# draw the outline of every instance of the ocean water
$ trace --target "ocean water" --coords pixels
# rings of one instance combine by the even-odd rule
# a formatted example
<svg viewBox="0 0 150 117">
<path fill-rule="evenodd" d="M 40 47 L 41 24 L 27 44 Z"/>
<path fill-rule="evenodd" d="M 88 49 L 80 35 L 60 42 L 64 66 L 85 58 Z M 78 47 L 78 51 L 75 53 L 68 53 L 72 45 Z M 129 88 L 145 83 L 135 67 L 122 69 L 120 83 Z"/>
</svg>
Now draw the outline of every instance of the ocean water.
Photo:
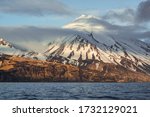
<svg viewBox="0 0 150 117">
<path fill-rule="evenodd" d="M 86 99 L 91 100 L 150 100 L 150 83 L 0 83 L 0 99 L 3 100 L 17 100 L 15 99 L 22 100 L 55 100 L 72 100 L 70 99 L 77 100 L 82 100 Z"/>
</svg>

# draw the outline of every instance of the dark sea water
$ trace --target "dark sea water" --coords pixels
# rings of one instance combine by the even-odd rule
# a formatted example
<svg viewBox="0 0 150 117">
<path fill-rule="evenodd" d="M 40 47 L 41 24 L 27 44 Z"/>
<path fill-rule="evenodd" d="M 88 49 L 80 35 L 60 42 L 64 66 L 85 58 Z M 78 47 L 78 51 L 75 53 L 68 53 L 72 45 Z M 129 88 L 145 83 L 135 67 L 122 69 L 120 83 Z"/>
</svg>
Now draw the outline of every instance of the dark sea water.
<svg viewBox="0 0 150 117">
<path fill-rule="evenodd" d="M 42 99 L 42 100 L 47 99 L 45 100 L 54 99 L 79 99 L 84 100 L 82 99 L 96 100 L 94 99 L 100 100 L 104 100 L 108 99 L 113 100 L 150 100 L 150 83 L 0 83 L 0 99 L 8 100 L 17 100 L 15 99 L 24 100 L 33 100 L 33 99 L 37 100 Z"/>
</svg>

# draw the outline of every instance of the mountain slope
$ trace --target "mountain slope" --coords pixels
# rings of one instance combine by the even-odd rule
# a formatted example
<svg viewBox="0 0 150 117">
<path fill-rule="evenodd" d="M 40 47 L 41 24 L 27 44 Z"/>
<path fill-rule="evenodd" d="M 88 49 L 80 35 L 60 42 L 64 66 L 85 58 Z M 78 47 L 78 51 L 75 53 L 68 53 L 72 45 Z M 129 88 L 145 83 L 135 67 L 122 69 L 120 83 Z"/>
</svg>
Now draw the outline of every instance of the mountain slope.
<svg viewBox="0 0 150 117">
<path fill-rule="evenodd" d="M 40 53 L 33 51 L 23 51 L 15 46 L 3 40 L 0 41 L 0 52 L 4 54 L 0 56 L 0 80 L 5 81 L 10 81 L 15 80 L 9 78 L 14 78 L 18 81 L 72 81 L 109 82 L 150 82 L 150 46 L 143 42 L 125 35 L 126 36 L 121 37 L 118 33 L 111 33 L 112 29 L 108 31 L 105 30 L 111 28 L 110 24 L 100 20 L 96 17 L 92 16 L 81 16 L 71 23 L 65 26 L 69 32 L 61 33 L 61 37 L 58 31 L 58 37 L 54 38 L 55 41 L 49 41 L 48 45 L 47 50 L 42 53 Z"/>
<path fill-rule="evenodd" d="M 39 81 L 46 82 L 85 82 L 134 82 L 150 82 L 150 76 L 144 73 L 138 72 L 134 72 L 117 65 L 118 66 L 116 66 L 112 64 L 101 64 L 97 70 L 93 69 L 93 65 L 90 65 L 88 69 L 88 67 L 82 67 L 82 69 L 79 67 L 72 65 L 68 64 L 64 64 L 56 62 L 52 62 L 36 60 L 21 57 L 4 55 L 0 58 L 0 81 L 3 82 L 38 82 L 36 81 L 41 82 Z"/>
<path fill-rule="evenodd" d="M 18 45 L 15 45 L 1 38 L 0 41 L 0 54 L 12 55 L 26 57 L 27 58 L 38 59 L 42 60 L 46 60 L 46 56 L 44 54 L 40 53 L 34 51 L 19 47 Z"/>
<path fill-rule="evenodd" d="M 22 55 L 26 53 L 28 51 L 26 49 L 22 49 L 22 48 L 10 43 L 10 42 L 7 41 L 1 38 L 0 41 L 0 53 L 2 54 L 15 55 Z"/>
<path fill-rule="evenodd" d="M 108 63 L 122 66 L 130 70 L 135 71 L 146 72 L 144 73 L 150 74 L 150 46 L 141 41 L 140 41 L 136 39 L 129 39 L 119 38 L 119 36 L 110 34 L 109 33 L 101 32 L 97 26 L 104 26 L 104 21 L 102 24 L 101 20 L 97 19 L 96 17 L 90 16 L 82 16 L 78 18 L 75 21 L 70 24 L 66 25 L 65 28 L 70 28 L 80 31 L 80 33 L 75 33 L 69 36 L 65 36 L 57 41 L 55 41 L 49 44 L 49 47 L 45 53 L 48 57 L 48 60 L 55 60 L 59 61 L 63 63 L 70 63 L 79 66 L 83 65 L 85 66 L 94 62 L 97 61 L 97 68 L 100 63 Z M 92 26 L 94 28 L 98 31 L 99 31 L 99 34 L 95 33 L 90 33 L 86 31 L 82 31 L 84 30 L 88 30 L 88 26 Z M 79 25 L 81 23 L 84 25 Z"/>
</svg>

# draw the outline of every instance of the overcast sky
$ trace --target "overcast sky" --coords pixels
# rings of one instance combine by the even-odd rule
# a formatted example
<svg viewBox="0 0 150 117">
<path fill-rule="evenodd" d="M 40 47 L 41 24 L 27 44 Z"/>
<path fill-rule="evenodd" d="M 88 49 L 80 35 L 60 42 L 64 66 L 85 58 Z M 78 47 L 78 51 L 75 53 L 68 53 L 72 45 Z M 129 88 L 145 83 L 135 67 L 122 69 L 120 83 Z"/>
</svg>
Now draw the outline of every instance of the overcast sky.
<svg viewBox="0 0 150 117">
<path fill-rule="evenodd" d="M 49 32 L 59 31 L 60 33 L 67 31 L 60 28 L 69 23 L 81 15 L 84 14 L 94 15 L 98 17 L 103 21 L 110 24 L 110 26 L 115 26 L 119 30 L 123 30 L 123 36 L 124 32 L 137 36 L 134 32 L 137 32 L 137 26 L 142 33 L 139 37 L 140 37 L 147 42 L 150 40 L 150 33 L 149 29 L 150 25 L 150 0 L 0 0 L 0 37 L 6 38 L 13 41 L 18 40 L 22 41 L 28 39 L 26 40 L 34 39 L 39 41 L 41 39 L 48 38 L 53 34 Z M 128 32 L 127 32 L 126 28 L 133 29 Z M 131 34 L 132 32 L 135 34 Z"/>
</svg>

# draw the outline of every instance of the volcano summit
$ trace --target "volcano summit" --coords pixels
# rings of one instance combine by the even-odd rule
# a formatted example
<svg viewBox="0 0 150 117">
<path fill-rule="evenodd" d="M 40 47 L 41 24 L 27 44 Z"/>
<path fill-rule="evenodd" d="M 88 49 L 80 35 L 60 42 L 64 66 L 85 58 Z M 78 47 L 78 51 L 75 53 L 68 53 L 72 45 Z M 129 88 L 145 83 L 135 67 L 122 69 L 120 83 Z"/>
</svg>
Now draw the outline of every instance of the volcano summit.
<svg viewBox="0 0 150 117">
<path fill-rule="evenodd" d="M 118 31 L 118 29 L 122 29 L 122 27 L 117 26 L 101 20 L 101 19 L 94 16 L 83 15 L 66 25 L 61 29 L 66 31 L 60 35 L 60 31 L 56 32 L 58 36 L 52 41 L 46 41 L 48 42 L 45 47 L 47 49 L 42 52 L 37 52 L 34 50 L 24 49 L 20 49 L 21 46 L 14 46 L 13 44 L 9 43 L 3 39 L 0 40 L 0 80 L 3 81 L 62 81 L 66 82 L 69 81 L 73 82 L 75 81 L 80 82 L 84 81 L 89 82 L 150 82 L 150 45 L 132 37 L 126 36 L 122 37 L 119 33 L 123 33 L 125 31 Z M 67 31 L 70 33 L 65 32 Z"/>
</svg>

